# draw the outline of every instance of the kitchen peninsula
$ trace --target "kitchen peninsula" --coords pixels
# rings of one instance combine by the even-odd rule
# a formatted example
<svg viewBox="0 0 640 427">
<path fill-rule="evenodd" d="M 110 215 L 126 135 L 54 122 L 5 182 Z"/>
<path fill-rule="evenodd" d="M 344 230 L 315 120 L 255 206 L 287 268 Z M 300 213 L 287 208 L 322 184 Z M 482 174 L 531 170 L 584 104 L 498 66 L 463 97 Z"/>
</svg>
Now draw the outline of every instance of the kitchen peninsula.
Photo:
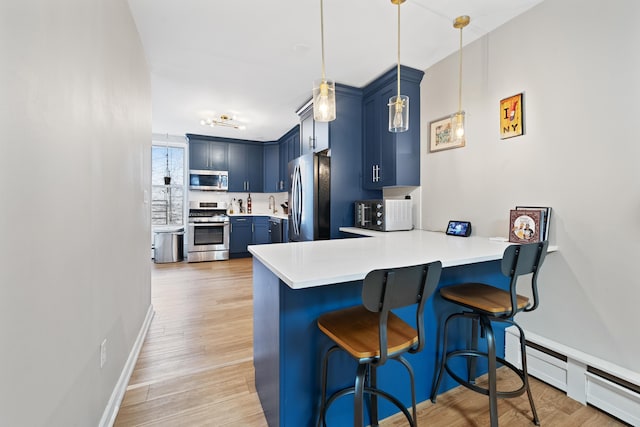
<svg viewBox="0 0 640 427">
<path fill-rule="evenodd" d="M 254 343 L 254 359 L 256 386 L 269 426 L 311 426 L 316 424 L 320 389 L 320 355 L 331 343 L 318 331 L 316 318 L 324 312 L 360 304 L 362 280 L 370 270 L 419 264 L 437 260 L 442 261 L 443 269 L 439 287 L 467 280 L 485 280 L 499 286 L 508 286 L 508 281 L 500 272 L 500 259 L 508 243 L 475 236 L 467 238 L 448 236 L 443 233 L 418 230 L 386 233 L 341 227 L 342 232 L 352 235 L 360 234 L 373 237 L 363 237 L 269 245 L 250 246 L 249 250 L 253 255 Z M 444 319 L 454 308 L 435 295 L 425 303 L 426 346 L 422 352 L 408 357 L 415 372 L 417 398 L 419 402 L 428 399 L 440 350 L 438 329 Z M 393 363 L 388 363 L 379 372 L 378 383 L 408 405 L 411 400 L 405 372 Z M 352 383 L 356 365 L 347 358 L 331 360 L 330 390 Z M 327 425 L 348 427 L 352 422 L 352 398 L 345 397 L 334 402 L 327 415 Z M 381 420 L 398 410 L 381 400 L 380 413 Z M 445 377 L 441 392 L 456 385 L 450 378 Z M 449 339 L 452 346 L 460 345 L 457 339 Z M 497 348 L 503 347 L 503 338 L 499 338 Z"/>
</svg>

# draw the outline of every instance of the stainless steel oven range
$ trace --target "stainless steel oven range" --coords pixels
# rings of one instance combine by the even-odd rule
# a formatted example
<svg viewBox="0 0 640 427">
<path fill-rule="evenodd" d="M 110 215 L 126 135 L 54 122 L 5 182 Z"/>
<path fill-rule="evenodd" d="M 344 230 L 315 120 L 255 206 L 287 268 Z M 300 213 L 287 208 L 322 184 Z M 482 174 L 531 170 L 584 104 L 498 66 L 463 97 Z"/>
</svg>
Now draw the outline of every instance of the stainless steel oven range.
<svg viewBox="0 0 640 427">
<path fill-rule="evenodd" d="M 229 240 L 230 224 L 228 216 L 226 214 L 227 206 L 227 202 L 202 202 L 190 201 L 189 206 L 188 239 L 187 252 L 187 262 L 197 262 L 221 260 L 225 260 L 229 259 Z"/>
</svg>

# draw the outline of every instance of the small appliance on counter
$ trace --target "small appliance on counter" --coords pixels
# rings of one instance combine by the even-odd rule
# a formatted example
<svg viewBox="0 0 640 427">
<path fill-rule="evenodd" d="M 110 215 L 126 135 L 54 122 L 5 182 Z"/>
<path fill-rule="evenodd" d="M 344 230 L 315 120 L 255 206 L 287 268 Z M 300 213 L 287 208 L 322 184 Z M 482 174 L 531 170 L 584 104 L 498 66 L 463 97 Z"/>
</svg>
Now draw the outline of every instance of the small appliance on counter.
<svg viewBox="0 0 640 427">
<path fill-rule="evenodd" d="M 355 226 L 361 228 L 379 231 L 395 231 L 410 230 L 413 228 L 412 207 L 412 201 L 409 199 L 375 199 L 371 200 L 360 200 L 355 202 Z"/>
</svg>

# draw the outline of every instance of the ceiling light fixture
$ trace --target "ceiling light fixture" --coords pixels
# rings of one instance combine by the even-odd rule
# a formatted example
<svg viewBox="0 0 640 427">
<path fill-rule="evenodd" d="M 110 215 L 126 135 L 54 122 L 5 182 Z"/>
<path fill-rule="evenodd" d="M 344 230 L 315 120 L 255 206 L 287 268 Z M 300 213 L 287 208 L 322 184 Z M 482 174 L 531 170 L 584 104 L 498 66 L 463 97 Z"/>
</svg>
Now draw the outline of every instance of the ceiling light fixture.
<svg viewBox="0 0 640 427">
<path fill-rule="evenodd" d="M 457 113 L 453 114 L 451 118 L 451 123 L 453 132 L 451 142 L 454 143 L 463 143 L 465 135 L 465 113 L 462 109 L 462 50 L 463 40 L 462 36 L 463 28 L 467 26 L 470 22 L 470 17 L 465 15 L 456 18 L 453 23 L 453 27 L 460 30 L 459 64 L 459 86 L 458 109 Z"/>
<path fill-rule="evenodd" d="M 409 126 L 409 97 L 405 95 L 400 95 L 400 5 L 407 0 L 391 0 L 391 3 L 398 5 L 398 44 L 397 51 L 398 55 L 397 62 L 397 95 L 390 98 L 388 103 L 389 111 L 389 131 L 394 133 L 407 131 Z"/>
<path fill-rule="evenodd" d="M 245 129 L 245 126 L 238 123 L 233 117 L 223 114 L 216 118 L 209 118 L 201 120 L 201 125 L 213 127 L 219 126 L 224 127 L 228 127 L 241 130 Z"/>
<path fill-rule="evenodd" d="M 336 119 L 335 81 L 327 80 L 325 74 L 324 34 L 323 4 L 323 0 L 320 0 L 321 36 L 322 64 L 322 75 L 321 79 L 314 81 L 313 88 L 313 106 L 314 120 L 321 122 L 328 122 Z"/>
</svg>

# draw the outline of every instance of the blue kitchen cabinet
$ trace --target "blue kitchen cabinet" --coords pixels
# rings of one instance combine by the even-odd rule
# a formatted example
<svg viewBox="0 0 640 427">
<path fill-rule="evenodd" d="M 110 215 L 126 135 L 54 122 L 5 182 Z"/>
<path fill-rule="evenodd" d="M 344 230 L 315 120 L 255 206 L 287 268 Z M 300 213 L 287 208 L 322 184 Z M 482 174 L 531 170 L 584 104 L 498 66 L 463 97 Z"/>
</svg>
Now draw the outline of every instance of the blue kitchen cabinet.
<svg viewBox="0 0 640 427">
<path fill-rule="evenodd" d="M 280 169 L 280 143 L 265 143 L 264 148 L 264 161 L 263 165 L 264 175 L 264 184 L 263 191 L 266 193 L 270 193 L 283 191 L 281 188 Z"/>
<path fill-rule="evenodd" d="M 244 257 L 249 256 L 247 246 L 253 243 L 253 221 L 251 216 L 232 216 L 230 219 L 230 249 L 229 247 L 230 257 Z"/>
<path fill-rule="evenodd" d="M 238 142 L 228 144 L 229 158 L 229 191 L 234 192 L 263 192 L 264 179 L 263 174 L 263 146 L 259 144 L 244 143 Z"/>
<path fill-rule="evenodd" d="M 248 245 L 255 244 L 266 244 L 270 243 L 268 216 L 230 216 L 230 258 L 249 257 Z"/>
<path fill-rule="evenodd" d="M 288 170 L 288 163 L 292 160 L 300 156 L 300 127 L 297 125 L 279 140 L 279 154 L 280 170 L 279 174 L 280 176 L 279 191 L 284 192 L 288 191 L 290 187 L 290 178 Z"/>
<path fill-rule="evenodd" d="M 330 142 L 331 170 L 331 178 L 330 237 L 334 239 L 344 237 L 338 229 L 343 226 L 354 226 L 354 201 L 359 199 L 380 198 L 378 192 L 364 190 L 360 184 L 362 180 L 363 127 L 363 111 L 362 107 L 363 97 L 362 89 L 336 84 L 336 104 L 337 116 L 334 121 L 326 123 Z"/>
<path fill-rule="evenodd" d="M 225 171 L 229 169 L 228 152 L 228 144 L 224 142 L 216 141 L 203 136 L 187 134 L 189 149 L 189 169 L 196 170 L 214 170 Z"/>
<path fill-rule="evenodd" d="M 257 216 L 253 218 L 253 244 L 266 244 L 270 243 L 269 226 L 269 217 L 263 216 Z"/>
<path fill-rule="evenodd" d="M 282 242 L 284 243 L 288 243 L 289 241 L 289 223 L 288 219 L 283 219 L 282 222 Z"/>
<path fill-rule="evenodd" d="M 329 124 L 328 122 L 318 122 L 314 120 L 313 113 L 313 103 L 308 103 L 299 110 L 298 114 L 300 118 L 300 154 L 302 155 L 314 152 L 319 152 L 329 148 L 330 147 Z"/>
<path fill-rule="evenodd" d="M 424 74 L 422 71 L 402 66 L 401 71 L 401 93 L 409 96 L 409 131 L 400 133 L 392 133 L 388 131 L 388 104 L 389 98 L 397 94 L 397 68 L 393 68 L 364 88 L 363 111 L 363 134 L 364 148 L 362 156 L 363 160 L 363 188 L 367 190 L 380 190 L 384 187 L 391 186 L 420 186 L 420 83 Z"/>
</svg>

